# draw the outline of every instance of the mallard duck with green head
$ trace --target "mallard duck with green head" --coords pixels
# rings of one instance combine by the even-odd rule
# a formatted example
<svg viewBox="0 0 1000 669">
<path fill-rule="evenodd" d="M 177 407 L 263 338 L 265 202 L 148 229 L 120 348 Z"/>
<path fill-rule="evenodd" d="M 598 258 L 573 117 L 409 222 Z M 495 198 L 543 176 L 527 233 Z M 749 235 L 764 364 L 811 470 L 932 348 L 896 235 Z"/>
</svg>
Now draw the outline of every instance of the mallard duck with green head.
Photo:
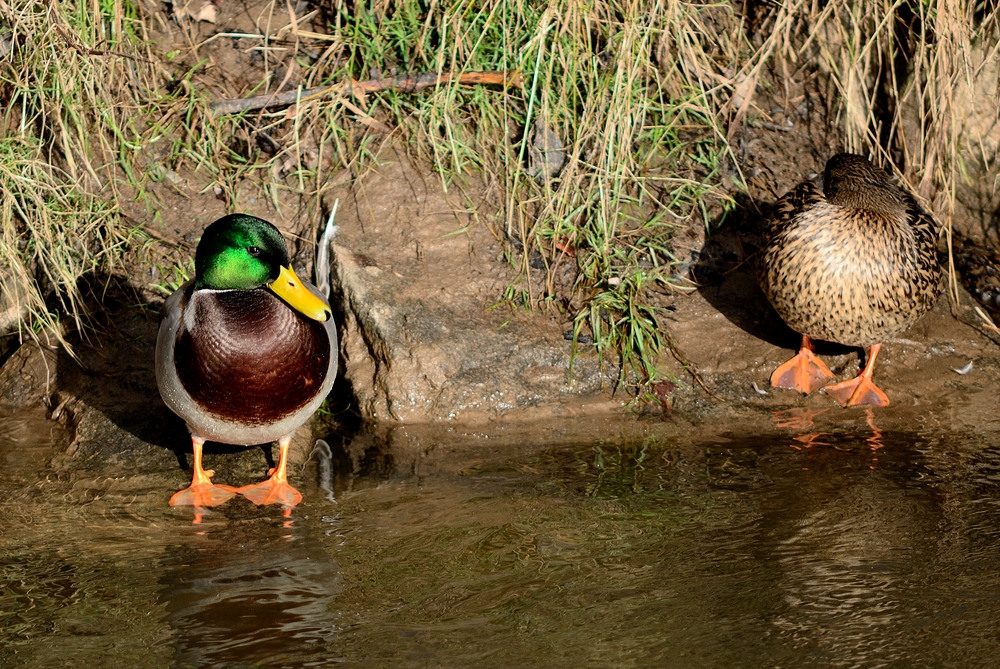
<svg viewBox="0 0 1000 669">
<path fill-rule="evenodd" d="M 890 399 L 872 381 L 874 365 L 883 341 L 905 330 L 932 307 L 941 291 L 943 274 L 936 253 L 937 228 L 932 218 L 923 211 L 910 194 L 894 184 L 889 174 L 862 156 L 843 152 L 828 159 L 822 192 L 811 181 L 800 184 L 777 202 L 774 214 L 764 228 L 757 272 L 765 295 L 783 320 L 803 337 L 800 351 L 793 359 L 778 367 L 771 377 L 772 386 L 810 393 L 835 379 L 831 370 L 813 354 L 812 340 L 824 340 L 857 347 L 871 347 L 866 363 L 858 377 L 825 388 L 845 406 L 865 404 L 887 406 Z"/>
<path fill-rule="evenodd" d="M 287 481 L 287 457 L 292 433 L 309 419 L 329 393 L 337 373 L 337 336 L 330 306 L 315 287 L 300 280 L 290 266 L 286 245 L 279 231 L 266 220 L 239 213 L 221 218 L 206 228 L 195 253 L 195 278 L 183 285 L 164 302 L 156 349 L 156 375 L 160 393 L 167 406 L 185 421 L 192 437 L 193 475 L 191 486 L 174 494 L 169 505 L 215 506 L 240 493 L 257 504 L 278 503 L 294 507 L 303 497 Z M 279 441 L 279 461 L 264 483 L 237 488 L 211 483 L 213 472 L 202 468 L 202 447 L 206 440 L 235 445 L 251 445 Z"/>
</svg>

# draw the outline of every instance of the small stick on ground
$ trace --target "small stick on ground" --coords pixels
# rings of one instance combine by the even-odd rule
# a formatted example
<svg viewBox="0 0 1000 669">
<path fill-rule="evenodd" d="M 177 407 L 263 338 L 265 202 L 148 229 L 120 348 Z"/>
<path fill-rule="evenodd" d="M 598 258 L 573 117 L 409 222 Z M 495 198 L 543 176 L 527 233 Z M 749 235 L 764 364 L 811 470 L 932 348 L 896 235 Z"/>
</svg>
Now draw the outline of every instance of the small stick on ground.
<svg viewBox="0 0 1000 669">
<path fill-rule="evenodd" d="M 702 388 L 710 397 L 724 403 L 726 401 L 710 390 L 700 375 L 695 368 L 671 342 L 667 347 L 672 355 Z"/>
<path fill-rule="evenodd" d="M 278 94 L 257 96 L 244 99 L 219 101 L 211 104 L 211 111 L 216 116 L 240 113 L 245 111 L 284 106 L 312 100 L 333 93 L 338 93 L 348 88 L 353 93 L 377 92 L 387 90 L 396 90 L 409 93 L 418 91 L 452 81 L 456 81 L 461 84 L 474 85 L 520 86 L 522 82 L 520 71 L 510 71 L 451 73 L 411 73 L 389 78 L 382 78 L 365 81 L 352 80 L 348 83 L 290 91 Z"/>
</svg>

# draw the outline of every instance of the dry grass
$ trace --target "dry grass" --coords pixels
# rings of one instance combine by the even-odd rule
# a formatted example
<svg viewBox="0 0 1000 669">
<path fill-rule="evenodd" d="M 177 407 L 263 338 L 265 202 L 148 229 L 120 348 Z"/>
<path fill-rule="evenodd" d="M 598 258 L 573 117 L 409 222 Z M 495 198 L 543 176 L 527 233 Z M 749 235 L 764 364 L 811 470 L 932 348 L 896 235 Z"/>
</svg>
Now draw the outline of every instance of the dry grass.
<svg viewBox="0 0 1000 669">
<path fill-rule="evenodd" d="M 5 312 L 4 329 L 66 343 L 62 321 L 68 316 L 79 330 L 84 312 L 77 280 L 94 271 L 111 272 L 127 247 L 132 233 L 105 188 L 113 187 L 116 168 L 131 169 L 139 138 L 136 128 L 153 65 L 145 52 L 141 22 L 125 3 L 79 2 L 0 2 L 0 95 L 4 99 L 2 122 L 4 139 L 0 140 L 0 227 L 0 282 Z"/>
<path fill-rule="evenodd" d="M 79 192 L 68 175 L 46 164 L 38 142 L 27 138 L 8 138 L 0 140 L 0 182 L 6 195 L 0 203 L 0 219 L 3 225 L 0 241 L 0 255 L 4 262 L 4 270 L 0 275 L 0 290 L 8 303 L 3 327 L 18 326 L 16 318 L 42 327 L 34 331 L 48 334 L 63 342 L 59 316 L 67 315 L 74 319 L 77 328 L 83 327 L 80 318 L 83 313 L 77 282 L 84 275 L 98 268 L 112 272 L 116 262 L 127 247 L 129 235 L 111 202 Z"/>
</svg>

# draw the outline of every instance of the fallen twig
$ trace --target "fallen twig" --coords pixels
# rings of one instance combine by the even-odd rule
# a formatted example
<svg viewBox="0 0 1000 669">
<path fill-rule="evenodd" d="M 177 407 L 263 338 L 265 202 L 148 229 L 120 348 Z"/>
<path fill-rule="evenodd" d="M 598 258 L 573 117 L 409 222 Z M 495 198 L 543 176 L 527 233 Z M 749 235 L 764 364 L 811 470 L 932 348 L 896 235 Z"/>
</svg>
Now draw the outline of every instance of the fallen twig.
<svg viewBox="0 0 1000 669">
<path fill-rule="evenodd" d="M 668 342 L 668 349 L 671 354 L 703 389 L 711 397 L 721 402 L 725 402 L 725 400 L 713 392 L 706 384 L 692 363 L 691 364 L 672 342 Z"/>
<path fill-rule="evenodd" d="M 455 75 L 448 73 L 411 73 L 390 78 L 382 78 L 365 81 L 355 81 L 301 90 L 288 91 L 278 94 L 257 96 L 243 99 L 219 101 L 211 104 L 211 111 L 216 116 L 240 113 L 245 111 L 285 106 L 315 99 L 330 94 L 347 90 L 356 95 L 387 90 L 397 90 L 403 92 L 414 92 L 452 81 L 462 84 L 513 86 L 521 86 L 521 75 L 519 71 L 477 72 L 468 72 Z"/>
</svg>

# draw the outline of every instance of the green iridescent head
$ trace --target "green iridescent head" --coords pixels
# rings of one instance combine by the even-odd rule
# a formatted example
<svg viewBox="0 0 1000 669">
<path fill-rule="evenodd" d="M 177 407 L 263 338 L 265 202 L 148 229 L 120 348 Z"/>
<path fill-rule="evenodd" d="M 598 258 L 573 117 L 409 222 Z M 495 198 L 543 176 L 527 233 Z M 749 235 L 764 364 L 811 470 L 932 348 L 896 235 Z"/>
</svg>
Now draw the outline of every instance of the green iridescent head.
<svg viewBox="0 0 1000 669">
<path fill-rule="evenodd" d="M 232 214 L 219 219 L 206 228 L 198 245 L 195 258 L 196 288 L 249 290 L 274 282 L 278 277 L 282 266 L 289 266 L 286 243 L 277 228 L 265 220 L 245 214 Z"/>
</svg>

